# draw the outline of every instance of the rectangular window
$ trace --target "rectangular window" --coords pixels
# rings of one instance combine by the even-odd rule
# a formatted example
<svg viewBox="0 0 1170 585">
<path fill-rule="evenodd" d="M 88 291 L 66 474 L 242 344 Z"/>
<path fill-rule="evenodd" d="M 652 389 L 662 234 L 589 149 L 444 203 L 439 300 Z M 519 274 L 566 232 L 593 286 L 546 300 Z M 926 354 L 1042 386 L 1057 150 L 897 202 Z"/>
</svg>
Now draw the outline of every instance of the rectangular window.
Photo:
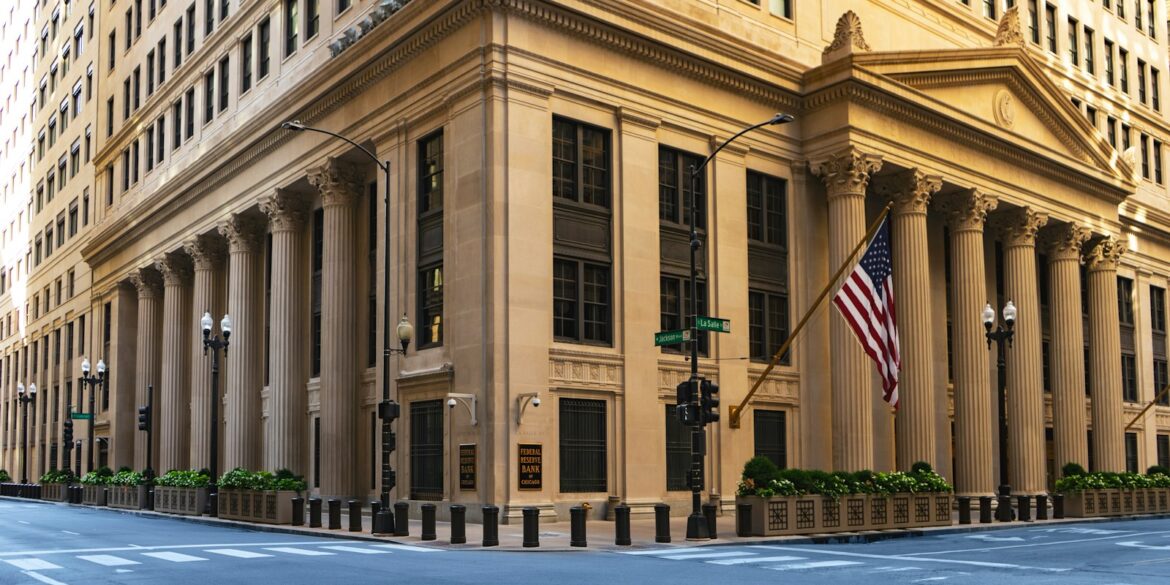
<svg viewBox="0 0 1170 585">
<path fill-rule="evenodd" d="M 154 74 L 155 52 L 153 50 L 148 53 L 146 63 L 146 74 L 147 86 L 146 93 L 148 97 L 154 93 Z"/>
<path fill-rule="evenodd" d="M 166 81 L 166 54 L 167 56 L 166 45 L 167 40 L 165 36 L 158 42 L 157 54 L 158 56 L 158 65 L 157 84 L 160 86 Z"/>
<path fill-rule="evenodd" d="M 229 104 L 229 97 L 230 83 L 229 79 L 230 65 L 230 60 L 229 56 L 224 56 L 219 63 L 219 110 L 221 113 L 225 111 Z"/>
<path fill-rule="evenodd" d="M 1170 435 L 1164 434 L 1159 434 L 1156 436 L 1157 454 L 1157 464 L 1160 466 L 1170 468 Z"/>
<path fill-rule="evenodd" d="M 155 124 L 157 139 L 157 151 L 156 155 L 157 161 L 160 165 L 165 159 L 166 150 L 165 145 L 165 128 L 166 124 L 165 113 L 159 115 L 159 117 Z"/>
<path fill-rule="evenodd" d="M 193 52 L 195 48 L 195 5 L 193 4 L 188 7 L 186 14 L 186 55 L 190 56 Z"/>
<path fill-rule="evenodd" d="M 269 74 L 270 60 L 269 51 L 271 27 L 270 22 L 268 18 L 264 18 L 258 25 L 258 44 L 257 51 L 258 55 L 257 66 L 257 79 L 263 79 Z"/>
<path fill-rule="evenodd" d="M 569 398 L 560 398 L 559 406 L 560 493 L 598 493 L 607 491 L 607 439 L 606 402 L 602 400 L 593 400 Z"/>
<path fill-rule="evenodd" d="M 204 75 L 204 105 L 205 107 L 203 119 L 203 124 L 205 125 L 213 121 L 215 112 L 215 87 L 214 80 L 215 74 L 213 69 Z"/>
<path fill-rule="evenodd" d="M 684 276 L 663 274 L 660 277 L 660 331 L 681 330 L 690 326 L 690 306 L 691 293 L 690 280 Z M 707 295 L 706 282 L 701 280 L 697 284 L 697 311 L 700 316 L 707 315 Z M 707 356 L 708 346 L 708 333 L 701 330 L 698 334 L 698 350 L 700 355 Z M 682 353 L 682 345 L 663 346 L 662 351 L 666 353 Z"/>
<path fill-rule="evenodd" d="M 145 147 L 146 153 L 146 159 L 145 164 L 146 172 L 152 171 L 154 167 L 155 137 L 154 126 L 152 125 L 146 128 L 146 143 Z"/>
<path fill-rule="evenodd" d="M 172 104 L 172 118 L 171 122 L 172 128 L 172 150 L 176 150 L 182 145 L 182 99 Z"/>
<path fill-rule="evenodd" d="M 1146 77 L 1147 65 L 1144 60 L 1138 59 L 1137 62 L 1137 68 L 1138 78 L 1137 82 L 1138 86 L 1139 102 L 1145 105 L 1147 97 Z"/>
<path fill-rule="evenodd" d="M 1104 70 L 1107 84 L 1111 85 L 1115 85 L 1114 46 L 1113 42 L 1108 39 L 1104 39 L 1104 53 L 1105 65 Z"/>
<path fill-rule="evenodd" d="M 195 109 L 195 92 L 194 88 L 189 88 L 186 93 L 185 98 L 185 139 L 189 139 L 193 137 L 194 131 Z"/>
<path fill-rule="evenodd" d="M 285 23 L 284 32 L 285 36 L 284 49 L 284 53 L 286 57 L 295 53 L 298 47 L 299 5 L 299 0 L 285 0 L 284 4 L 285 10 Z"/>
<path fill-rule="evenodd" d="M 1150 285 L 1151 309 L 1151 328 L 1153 332 L 1160 333 L 1166 333 L 1167 329 L 1166 318 L 1166 300 L 1165 289 L 1159 287 Z"/>
<path fill-rule="evenodd" d="M 1046 4 L 1045 7 L 1046 44 L 1049 52 L 1053 54 L 1057 54 L 1056 35 L 1056 8 L 1050 4 Z"/>
<path fill-rule="evenodd" d="M 183 45 L 183 20 L 181 16 L 173 25 L 174 48 L 173 51 L 173 69 L 177 70 L 182 65 L 183 55 L 182 49 Z"/>
<path fill-rule="evenodd" d="M 1142 133 L 1139 137 L 1141 156 L 1142 177 L 1147 180 L 1150 179 L 1150 163 L 1149 142 L 1149 138 L 1146 134 Z"/>
<path fill-rule="evenodd" d="M 443 499 L 444 453 L 444 408 L 441 399 L 410 402 L 410 498 L 418 500 L 439 500 Z"/>
<path fill-rule="evenodd" d="M 1119 313 L 1119 324 L 1133 326 L 1135 322 L 1133 308 L 1133 280 L 1122 277 L 1118 277 L 1117 282 L 1117 289 Z"/>
<path fill-rule="evenodd" d="M 215 25 L 215 4 L 216 0 L 205 0 L 205 8 L 204 12 L 205 22 L 205 38 L 210 36 L 213 33 Z"/>
<path fill-rule="evenodd" d="M 305 36 L 306 40 L 315 37 L 319 30 L 319 0 L 305 0 L 306 12 L 305 16 L 306 32 Z"/>
<path fill-rule="evenodd" d="M 554 122 L 553 151 L 553 196 L 562 199 L 608 209 L 610 205 L 609 134 L 606 130 L 557 118 Z"/>
<path fill-rule="evenodd" d="M 310 374 L 312 378 L 320 376 L 321 367 L 322 307 L 321 302 L 322 270 L 323 266 L 324 214 L 323 209 L 316 209 L 313 214 L 313 218 L 311 250 L 311 272 L 310 305 L 311 316 L 310 327 L 310 345 L 311 349 Z"/>
<path fill-rule="evenodd" d="M 1032 43 L 1039 45 L 1040 41 L 1039 13 L 1038 4 L 1038 0 L 1028 0 L 1029 20 L 1029 35 Z"/>
<path fill-rule="evenodd" d="M 778 467 L 784 470 L 787 466 L 786 411 L 754 409 L 754 455 L 758 457 L 765 457 Z"/>
<path fill-rule="evenodd" d="M 1128 402 L 1138 402 L 1138 390 L 1136 374 L 1137 372 L 1135 355 L 1130 354 L 1121 354 L 1122 381 L 1123 399 Z"/>
<path fill-rule="evenodd" d="M 1084 41 L 1084 67 L 1087 73 L 1091 75 L 1095 75 L 1095 56 L 1094 31 L 1086 26 L 1083 31 Z"/>
<path fill-rule="evenodd" d="M 253 59 L 252 50 L 252 44 L 253 36 L 250 34 L 245 36 L 240 45 L 241 63 L 241 94 L 245 93 L 250 90 L 252 83 L 252 63 Z"/>
<path fill-rule="evenodd" d="M 1128 66 L 1128 52 L 1124 49 L 1119 49 L 1118 56 L 1119 78 L 1121 91 L 1127 94 L 1129 93 Z"/>
<path fill-rule="evenodd" d="M 1125 435 L 1125 446 L 1126 470 L 1130 473 L 1138 473 L 1138 447 L 1137 434 L 1132 432 L 1127 432 Z"/>
<path fill-rule="evenodd" d="M 554 258 L 553 292 L 554 310 L 554 337 L 559 341 L 611 344 L 612 318 L 610 312 L 610 301 L 611 291 L 609 266 L 570 259 Z"/>
<path fill-rule="evenodd" d="M 1068 27 L 1067 31 L 1068 37 L 1068 48 L 1069 62 L 1071 66 L 1075 67 L 1080 64 L 1080 55 L 1079 22 L 1075 19 L 1070 17 L 1068 20 Z"/>
<path fill-rule="evenodd" d="M 1164 357 L 1160 359 L 1156 358 L 1153 361 L 1153 389 L 1154 395 L 1157 399 L 1157 403 L 1161 405 L 1170 406 L 1170 391 L 1164 392 L 1170 382 L 1170 378 L 1168 378 L 1168 362 Z"/>
<path fill-rule="evenodd" d="M 1111 116 L 1107 118 L 1107 139 L 1110 145 L 1115 149 L 1117 148 L 1117 124 L 1116 119 Z"/>
<path fill-rule="evenodd" d="M 682 424 L 678 416 L 675 404 L 666 404 L 665 409 L 665 437 L 666 459 L 666 490 L 671 491 L 690 491 L 688 477 L 691 464 L 691 441 L 692 429 Z"/>
<path fill-rule="evenodd" d="M 1160 73 L 1158 69 L 1151 67 L 1150 74 L 1151 107 L 1156 111 L 1160 111 Z"/>
<path fill-rule="evenodd" d="M 439 131 L 419 141 L 418 196 L 418 264 L 419 268 L 418 283 L 418 321 L 421 327 L 419 343 L 421 348 L 441 345 L 443 340 L 443 154 L 443 132 Z"/>
<path fill-rule="evenodd" d="M 788 336 L 789 316 L 787 295 L 755 290 L 749 290 L 749 344 L 750 356 L 753 361 L 764 362 L 770 361 Z M 790 351 L 782 357 L 781 363 L 789 364 Z"/>
<path fill-rule="evenodd" d="M 691 208 L 692 188 L 696 191 L 695 206 L 696 210 L 695 225 L 697 230 L 705 230 L 705 177 L 701 177 L 692 185 L 691 170 L 702 164 L 703 158 L 698 156 L 660 146 L 659 153 L 659 217 L 662 222 L 676 224 L 682 227 L 689 226 L 691 219 Z"/>
</svg>

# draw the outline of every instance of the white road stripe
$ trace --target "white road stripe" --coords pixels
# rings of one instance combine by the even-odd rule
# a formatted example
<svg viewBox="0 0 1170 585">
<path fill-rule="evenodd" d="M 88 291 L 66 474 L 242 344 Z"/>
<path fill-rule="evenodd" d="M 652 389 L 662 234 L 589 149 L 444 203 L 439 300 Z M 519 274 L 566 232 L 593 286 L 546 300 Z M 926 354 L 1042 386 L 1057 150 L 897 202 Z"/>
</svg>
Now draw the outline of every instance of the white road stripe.
<svg viewBox="0 0 1170 585">
<path fill-rule="evenodd" d="M 803 563 L 796 563 L 774 566 L 765 568 L 782 571 L 835 567 L 857 565 L 864 563 L 850 561 L 828 560 L 830 561 L 815 561 Z"/>
<path fill-rule="evenodd" d="M 135 565 L 140 564 L 139 562 L 111 555 L 87 555 L 85 556 L 78 556 L 77 558 L 104 566 L 116 566 Z"/>
<path fill-rule="evenodd" d="M 322 556 L 333 555 L 334 553 L 308 549 L 304 549 L 289 547 L 272 547 L 270 548 L 265 548 L 265 550 L 290 554 L 306 556 Z"/>
<path fill-rule="evenodd" d="M 349 552 L 361 554 L 391 554 L 391 551 L 387 550 L 375 550 L 370 548 L 366 548 L 338 545 L 332 546 L 324 546 L 320 548 L 344 552 Z"/>
<path fill-rule="evenodd" d="M 918 567 L 880 567 L 870 572 L 898 572 L 911 571 L 924 570 Z"/>
<path fill-rule="evenodd" d="M 1102 541 L 1123 538 L 1134 538 L 1142 536 L 1150 536 L 1165 535 L 1170 537 L 1170 531 L 1158 531 L 1139 533 L 1126 533 L 1101 537 L 1059 541 L 1043 542 L 974 548 L 970 548 L 940 551 L 931 551 L 915 553 L 906 553 L 901 556 L 910 557 L 915 556 L 978 552 L 986 552 L 1018 548 L 1039 547 Z"/>
<path fill-rule="evenodd" d="M 185 562 L 204 561 L 208 560 L 205 558 L 174 552 L 147 552 L 142 555 L 168 561 L 180 563 Z"/>
<path fill-rule="evenodd" d="M 738 557 L 755 555 L 757 553 L 740 551 L 731 551 L 729 552 L 709 552 L 671 555 L 663 555 L 659 558 L 673 560 L 708 559 Z"/>
<path fill-rule="evenodd" d="M 74 535 L 80 535 L 80 533 L 66 530 L 62 530 L 62 532 L 67 534 Z"/>
<path fill-rule="evenodd" d="M 61 567 L 52 563 L 40 559 L 32 558 L 14 559 L 4 561 L 24 571 L 35 571 L 53 569 L 60 569 Z"/>
<path fill-rule="evenodd" d="M 380 544 L 378 545 L 371 545 L 375 547 L 413 552 L 444 552 L 440 549 L 397 544 Z"/>
<path fill-rule="evenodd" d="M 36 580 L 47 585 L 68 585 L 64 583 L 38 573 L 30 571 L 25 571 L 22 573 Z"/>
<path fill-rule="evenodd" d="M 1065 572 L 1072 571 L 1072 568 L 1056 568 L 1040 567 L 991 562 L 928 558 L 905 555 L 886 555 L 855 553 L 817 549 L 807 549 L 784 546 L 754 545 L 750 548 L 778 550 L 788 552 L 801 552 L 805 553 L 844 556 L 857 558 L 878 559 L 886 562 L 893 560 L 916 562 L 930 562 L 948 564 L 955 564 L 999 568 L 1005 568 L 1034 570 L 1048 572 Z"/>
<path fill-rule="evenodd" d="M 294 542 L 279 542 L 224 543 L 211 543 L 176 545 L 143 546 L 131 544 L 119 547 L 84 548 L 80 549 L 56 549 L 0 552 L 0 557 L 18 557 L 39 556 L 59 554 L 71 554 L 133 551 L 137 552 L 155 550 L 196 549 L 227 547 L 259 547 L 282 546 L 311 546 L 320 544 L 320 541 Z M 334 541 L 344 544 L 362 544 L 364 541 Z"/>
<path fill-rule="evenodd" d="M 678 548 L 662 548 L 649 550 L 629 551 L 620 551 L 620 554 L 633 555 L 647 555 L 670 554 L 708 550 L 708 547 L 680 547 Z"/>
<path fill-rule="evenodd" d="M 768 557 L 734 558 L 733 559 L 711 560 L 705 562 L 718 565 L 737 565 L 751 563 L 784 562 L 800 560 L 804 560 L 806 557 L 782 556 L 772 556 Z"/>
<path fill-rule="evenodd" d="M 27 525 L 31 524 L 29 522 L 21 520 L 16 521 L 21 524 Z"/>
<path fill-rule="evenodd" d="M 224 549 L 207 549 L 202 552 L 218 554 L 238 558 L 256 558 L 271 557 L 272 555 L 237 549 L 226 548 Z"/>
</svg>

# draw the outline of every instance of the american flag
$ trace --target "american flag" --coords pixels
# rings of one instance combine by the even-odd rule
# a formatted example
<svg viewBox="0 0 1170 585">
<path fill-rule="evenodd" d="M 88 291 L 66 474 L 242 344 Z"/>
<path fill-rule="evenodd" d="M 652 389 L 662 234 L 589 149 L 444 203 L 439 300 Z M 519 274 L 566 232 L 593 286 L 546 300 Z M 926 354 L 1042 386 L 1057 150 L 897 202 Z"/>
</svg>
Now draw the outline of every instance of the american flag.
<svg viewBox="0 0 1170 585">
<path fill-rule="evenodd" d="M 856 335 L 864 350 L 875 362 L 883 383 L 883 399 L 896 409 L 898 405 L 898 375 L 901 368 L 894 298 L 888 218 L 883 221 L 854 270 L 846 279 L 832 300 Z"/>
</svg>

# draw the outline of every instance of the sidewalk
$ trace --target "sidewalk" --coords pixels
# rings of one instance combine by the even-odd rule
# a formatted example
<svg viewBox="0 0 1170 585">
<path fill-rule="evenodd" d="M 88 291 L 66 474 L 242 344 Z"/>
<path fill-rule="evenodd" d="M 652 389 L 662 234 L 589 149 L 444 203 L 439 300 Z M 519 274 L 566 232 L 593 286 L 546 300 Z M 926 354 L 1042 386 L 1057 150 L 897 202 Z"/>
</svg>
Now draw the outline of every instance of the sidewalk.
<svg viewBox="0 0 1170 585">
<path fill-rule="evenodd" d="M 409 536 L 375 536 L 370 534 L 371 522 L 367 508 L 363 517 L 363 532 L 348 532 L 348 516 L 343 508 L 341 530 L 303 526 L 259 524 L 208 517 L 181 516 L 150 511 L 78 506 L 117 513 L 162 517 L 185 521 L 265 532 L 439 547 L 454 550 L 559 551 L 608 550 L 634 550 L 652 548 L 755 544 L 815 544 L 872 542 L 896 538 L 985 531 L 1034 526 L 1093 523 L 1126 520 L 1170 518 L 1170 514 L 1154 514 L 1137 516 L 1082 518 L 1022 522 L 1018 521 L 978 524 L 960 525 L 956 514 L 952 526 L 776 537 L 736 537 L 734 514 L 725 514 L 717 519 L 717 538 L 700 541 L 685 540 L 687 517 L 671 517 L 671 544 L 655 543 L 655 523 L 653 518 L 631 519 L 631 546 L 614 545 L 615 522 L 596 520 L 586 522 L 588 548 L 570 547 L 570 523 L 566 521 L 541 525 L 539 532 L 540 547 L 523 548 L 523 524 L 498 525 L 499 547 L 482 547 L 482 524 L 466 523 L 467 544 L 453 545 L 449 543 L 450 523 L 436 522 L 436 541 L 422 541 L 421 536 L 422 522 L 416 515 L 410 518 Z M 72 504 L 0 496 L 7 501 L 67 506 Z M 323 513 L 322 524 L 328 526 L 327 513 Z"/>
</svg>

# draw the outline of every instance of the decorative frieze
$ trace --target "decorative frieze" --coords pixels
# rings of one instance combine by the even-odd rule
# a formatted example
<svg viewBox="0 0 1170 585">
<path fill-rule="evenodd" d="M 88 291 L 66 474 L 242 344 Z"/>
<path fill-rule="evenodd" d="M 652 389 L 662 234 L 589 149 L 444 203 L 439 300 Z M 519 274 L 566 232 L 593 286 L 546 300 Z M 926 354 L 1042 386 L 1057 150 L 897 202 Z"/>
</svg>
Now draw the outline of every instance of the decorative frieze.
<svg viewBox="0 0 1170 585">
<path fill-rule="evenodd" d="M 549 381 L 552 386 L 579 388 L 593 388 L 620 391 L 622 387 L 624 362 L 622 356 L 602 355 L 585 352 L 565 350 L 550 350 L 549 361 Z"/>
</svg>

